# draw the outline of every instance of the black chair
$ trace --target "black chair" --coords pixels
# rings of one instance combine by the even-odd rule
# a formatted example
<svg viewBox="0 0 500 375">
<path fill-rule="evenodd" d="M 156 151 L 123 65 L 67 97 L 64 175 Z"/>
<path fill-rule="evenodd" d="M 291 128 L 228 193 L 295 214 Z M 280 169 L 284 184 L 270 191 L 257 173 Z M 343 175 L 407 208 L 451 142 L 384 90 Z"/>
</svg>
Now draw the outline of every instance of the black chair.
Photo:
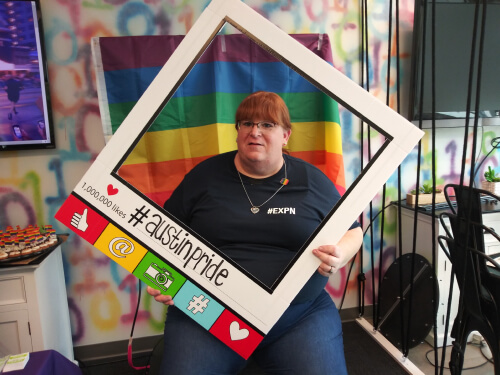
<svg viewBox="0 0 500 375">
<path fill-rule="evenodd" d="M 500 198 L 489 191 L 455 184 L 448 184 L 444 190 L 445 196 L 453 214 L 457 216 L 458 222 L 455 223 L 450 220 L 450 224 L 453 231 L 452 237 L 461 241 L 468 240 L 469 246 L 485 254 L 485 250 L 484 233 L 489 234 L 496 239 L 500 244 L 500 234 L 496 233 L 493 228 L 487 227 L 483 224 L 483 206 L 490 210 L 495 210 L 500 211 Z M 477 271 L 482 273 L 483 277 L 484 285 L 495 298 L 500 308 L 500 289 L 498 287 L 500 280 L 500 272 L 494 267 L 488 265 L 484 258 L 481 262 L 476 262 Z M 500 253 L 488 255 L 495 260 L 500 259 Z"/>
<path fill-rule="evenodd" d="M 452 374 L 461 374 L 462 370 L 467 339 L 471 332 L 478 331 L 486 341 L 491 351 L 496 375 L 500 375 L 500 266 L 492 257 L 485 254 L 484 249 L 484 232 L 490 233 L 500 242 L 500 237 L 490 228 L 483 225 L 481 196 L 489 196 L 493 199 L 500 199 L 487 191 L 459 185 L 447 185 L 444 191 L 452 213 L 445 213 L 440 216 L 441 221 L 446 229 L 445 219 L 448 218 L 451 230 L 447 230 L 447 236 L 438 236 L 439 243 L 450 259 L 452 266 L 452 273 L 456 275 L 457 284 L 460 290 L 460 299 L 457 316 L 454 322 L 451 335 L 454 339 L 450 362 L 450 370 Z"/>
</svg>

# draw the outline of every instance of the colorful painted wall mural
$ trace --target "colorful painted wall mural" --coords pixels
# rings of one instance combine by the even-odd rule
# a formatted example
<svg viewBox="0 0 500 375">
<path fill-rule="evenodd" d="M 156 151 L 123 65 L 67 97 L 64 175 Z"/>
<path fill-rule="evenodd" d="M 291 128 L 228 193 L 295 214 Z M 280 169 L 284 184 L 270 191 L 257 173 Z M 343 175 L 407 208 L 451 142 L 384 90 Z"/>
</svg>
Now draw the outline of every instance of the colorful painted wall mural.
<svg viewBox="0 0 500 375">
<path fill-rule="evenodd" d="M 141 35 L 186 34 L 210 0 L 150 0 L 140 1 L 118 0 L 42 0 L 43 25 L 48 62 L 51 98 L 57 146 L 56 150 L 0 152 L 0 229 L 10 225 L 19 226 L 52 224 L 59 234 L 69 230 L 54 219 L 55 213 L 96 157 L 104 145 L 90 43 L 92 37 Z M 74 344 L 78 346 L 128 339 L 137 299 L 138 280 L 78 237 L 72 234 L 63 246 L 63 257 Z M 320 0 L 244 0 L 247 4 L 288 33 L 328 33 L 332 45 L 334 66 L 357 83 L 361 81 L 360 38 L 360 3 L 356 1 Z M 348 281 L 348 267 L 331 279 L 328 289 L 334 300 L 340 302 L 347 280 L 347 296 L 342 308 L 358 306 L 357 276 L 361 268 L 366 275 L 365 304 L 372 305 L 371 250 L 376 258 L 374 273 L 378 275 L 378 259 L 383 248 L 383 268 L 387 269 L 396 256 L 396 209 L 392 207 L 386 209 L 382 245 L 380 220 L 375 220 L 366 235 L 362 264 L 359 256 Z M 389 2 L 372 0 L 368 2 L 369 81 L 370 93 L 397 109 L 396 59 L 397 55 L 395 46 L 388 51 Z M 359 120 L 341 107 L 341 118 L 346 180 L 347 186 L 359 174 L 361 162 L 366 163 L 381 142 L 378 135 L 372 136 L 362 129 Z M 463 128 L 439 129 L 436 135 L 436 153 L 438 185 L 450 182 L 458 182 L 462 157 Z M 407 0 L 399 3 L 400 30 L 403 42 L 399 51 L 402 113 L 405 111 L 411 60 L 411 35 L 413 20 L 413 1 Z M 161 334 L 166 309 L 143 292 L 134 337 Z M 382 191 L 374 201 L 372 213 L 367 209 L 363 218 L 365 229 L 381 207 L 398 199 L 398 178 L 396 174 L 387 182 L 386 201 L 382 203 Z M 415 187 L 418 153 L 410 154 L 402 167 L 402 194 Z M 421 181 L 431 180 L 431 140 L 428 134 L 422 142 L 421 166 Z M 494 127 L 485 127 L 478 142 L 479 150 L 476 156 L 467 155 L 468 160 L 487 154 L 491 150 L 490 141 L 499 131 Z M 483 166 L 499 166 L 498 157 L 494 151 Z M 390 60 L 391 64 L 390 84 L 387 90 L 387 67 Z M 360 160 L 360 146 L 363 150 L 364 160 Z"/>
</svg>

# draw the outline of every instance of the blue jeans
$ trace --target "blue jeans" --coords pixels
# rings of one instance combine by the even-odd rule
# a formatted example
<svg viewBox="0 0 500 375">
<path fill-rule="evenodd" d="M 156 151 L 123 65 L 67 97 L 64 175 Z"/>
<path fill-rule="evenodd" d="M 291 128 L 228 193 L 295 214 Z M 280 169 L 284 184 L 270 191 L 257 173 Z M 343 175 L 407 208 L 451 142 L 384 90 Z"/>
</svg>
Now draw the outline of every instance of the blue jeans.
<svg viewBox="0 0 500 375">
<path fill-rule="evenodd" d="M 252 355 L 256 363 L 268 374 L 347 375 L 344 355 L 341 320 L 337 308 L 327 293 L 323 291 L 315 301 L 291 305 L 268 333 Z M 245 366 L 247 361 L 236 353 L 190 318 L 176 308 L 169 307 L 164 333 L 164 349 L 161 375 L 207 375 L 238 374 Z"/>
</svg>

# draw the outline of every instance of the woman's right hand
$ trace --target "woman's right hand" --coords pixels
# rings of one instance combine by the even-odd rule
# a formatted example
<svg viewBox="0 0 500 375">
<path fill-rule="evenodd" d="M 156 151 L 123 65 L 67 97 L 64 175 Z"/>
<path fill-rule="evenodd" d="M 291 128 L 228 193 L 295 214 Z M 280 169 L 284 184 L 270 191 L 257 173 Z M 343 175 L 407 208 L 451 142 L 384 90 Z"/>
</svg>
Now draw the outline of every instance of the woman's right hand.
<svg viewBox="0 0 500 375">
<path fill-rule="evenodd" d="M 147 286 L 147 293 L 154 297 L 155 300 L 166 305 L 174 305 L 174 302 L 171 295 L 162 295 L 160 291 L 149 286 Z"/>
</svg>

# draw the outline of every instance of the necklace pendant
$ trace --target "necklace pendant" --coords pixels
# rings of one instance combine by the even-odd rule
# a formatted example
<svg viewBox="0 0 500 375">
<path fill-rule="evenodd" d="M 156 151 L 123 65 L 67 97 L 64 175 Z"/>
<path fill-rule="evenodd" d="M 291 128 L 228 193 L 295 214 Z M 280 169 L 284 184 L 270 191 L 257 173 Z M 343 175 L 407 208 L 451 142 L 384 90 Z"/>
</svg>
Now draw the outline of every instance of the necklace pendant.
<svg viewBox="0 0 500 375">
<path fill-rule="evenodd" d="M 251 207 L 251 212 L 254 214 L 256 214 L 260 211 L 258 207 Z"/>
</svg>

